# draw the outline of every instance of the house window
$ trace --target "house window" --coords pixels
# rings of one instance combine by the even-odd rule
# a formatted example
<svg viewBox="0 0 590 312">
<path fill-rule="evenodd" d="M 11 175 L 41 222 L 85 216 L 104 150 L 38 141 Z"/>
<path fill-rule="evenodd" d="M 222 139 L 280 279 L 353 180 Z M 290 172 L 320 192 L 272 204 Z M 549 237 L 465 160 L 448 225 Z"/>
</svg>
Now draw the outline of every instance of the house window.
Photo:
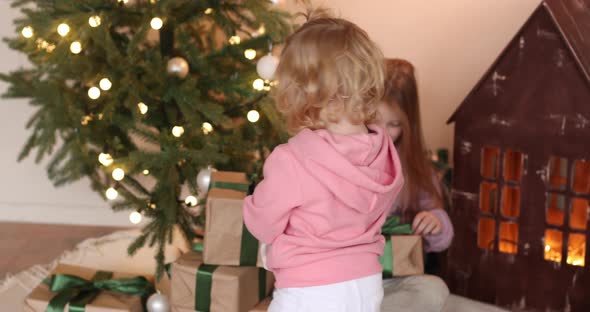
<svg viewBox="0 0 590 312">
<path fill-rule="evenodd" d="M 586 243 L 586 233 L 590 209 L 589 203 L 590 169 L 590 163 L 584 160 L 576 160 L 572 162 L 563 157 L 552 156 L 549 160 L 549 169 L 547 183 L 546 210 L 545 252 L 544 256 L 545 260 L 561 263 L 564 258 L 568 265 L 585 267 Z M 563 249 L 564 244 L 567 244 L 567 248 Z M 570 171 L 568 165 L 572 166 Z"/>
<path fill-rule="evenodd" d="M 483 177 L 490 179 L 498 179 L 498 168 L 500 152 L 500 149 L 496 147 L 484 147 L 482 151 L 481 173 Z"/>
<path fill-rule="evenodd" d="M 526 156 L 521 152 L 509 149 L 502 151 L 499 147 L 484 146 L 481 153 L 481 170 L 482 182 L 480 183 L 479 202 L 480 217 L 478 227 L 478 248 L 495 250 L 497 245 L 499 253 L 516 254 L 518 250 L 519 228 L 518 220 L 520 213 L 521 191 L 520 185 L 524 171 L 524 160 Z"/>
</svg>

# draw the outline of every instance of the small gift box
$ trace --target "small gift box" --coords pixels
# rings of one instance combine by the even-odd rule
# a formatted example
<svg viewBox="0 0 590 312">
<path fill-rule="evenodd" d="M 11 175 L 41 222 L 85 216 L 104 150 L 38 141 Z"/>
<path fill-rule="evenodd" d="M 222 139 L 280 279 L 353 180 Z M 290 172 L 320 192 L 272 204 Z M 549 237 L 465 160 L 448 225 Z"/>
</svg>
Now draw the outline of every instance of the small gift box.
<svg viewBox="0 0 590 312">
<path fill-rule="evenodd" d="M 207 198 L 206 209 L 206 219 L 204 241 L 203 259 L 206 264 L 238 266 L 255 266 L 262 267 L 261 259 L 259 259 L 259 243 L 246 228 L 243 221 L 242 207 L 244 198 L 247 196 L 250 184 L 245 174 L 236 172 L 218 172 L 212 172 L 210 188 Z"/>
<path fill-rule="evenodd" d="M 96 312 L 143 312 L 143 302 L 145 298 L 154 292 L 153 286 L 145 277 L 128 274 L 100 271 L 71 265 L 59 264 L 53 273 L 31 292 L 25 300 L 24 311 L 29 312 L 50 312 L 73 311 Z"/>
<path fill-rule="evenodd" d="M 174 311 L 200 311 L 247 312 L 269 295 L 274 284 L 274 277 L 271 272 L 255 267 L 236 267 L 209 265 L 203 263 L 202 255 L 197 252 L 188 252 L 179 258 L 171 267 L 171 303 Z"/>
<path fill-rule="evenodd" d="M 382 233 L 386 239 L 384 254 L 380 257 L 380 261 L 383 267 L 383 277 L 388 278 L 395 276 L 403 276 L 424 274 L 424 259 L 422 241 L 421 235 L 412 235 L 412 230 L 410 224 L 399 224 L 399 218 L 393 217 L 388 219 L 382 228 Z"/>
</svg>

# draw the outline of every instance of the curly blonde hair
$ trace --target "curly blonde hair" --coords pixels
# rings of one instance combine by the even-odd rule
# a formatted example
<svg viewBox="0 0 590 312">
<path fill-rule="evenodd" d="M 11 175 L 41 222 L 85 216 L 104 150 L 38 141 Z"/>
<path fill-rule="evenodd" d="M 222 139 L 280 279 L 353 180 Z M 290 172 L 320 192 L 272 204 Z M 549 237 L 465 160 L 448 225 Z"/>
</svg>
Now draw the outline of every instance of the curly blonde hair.
<svg viewBox="0 0 590 312">
<path fill-rule="evenodd" d="M 367 124 L 374 120 L 377 106 L 383 95 L 384 84 L 383 55 L 379 48 L 369 37 L 366 32 L 350 21 L 333 17 L 324 9 L 309 11 L 304 15 L 308 21 L 287 38 L 276 74 L 278 85 L 276 92 L 277 107 L 285 116 L 289 133 L 296 133 L 304 128 L 317 129 L 325 127 L 325 121 L 338 122 L 344 117 L 354 124 Z"/>
</svg>

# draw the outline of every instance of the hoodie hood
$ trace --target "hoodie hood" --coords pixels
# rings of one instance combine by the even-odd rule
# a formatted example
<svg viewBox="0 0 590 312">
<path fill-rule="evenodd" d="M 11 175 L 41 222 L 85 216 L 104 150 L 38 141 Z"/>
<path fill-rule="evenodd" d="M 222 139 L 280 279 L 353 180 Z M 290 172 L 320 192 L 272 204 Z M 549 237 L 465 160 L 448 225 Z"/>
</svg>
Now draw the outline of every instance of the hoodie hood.
<svg viewBox="0 0 590 312">
<path fill-rule="evenodd" d="M 311 175 L 333 193 L 335 197 L 348 206 L 360 212 L 370 212 L 377 206 L 382 207 L 382 201 L 392 201 L 403 185 L 403 176 L 398 156 L 393 143 L 387 134 L 379 126 L 369 125 L 370 133 L 353 135 L 338 135 L 322 129 L 313 131 L 308 129 L 303 130 L 289 141 L 288 145 L 293 154 L 307 171 Z"/>
</svg>

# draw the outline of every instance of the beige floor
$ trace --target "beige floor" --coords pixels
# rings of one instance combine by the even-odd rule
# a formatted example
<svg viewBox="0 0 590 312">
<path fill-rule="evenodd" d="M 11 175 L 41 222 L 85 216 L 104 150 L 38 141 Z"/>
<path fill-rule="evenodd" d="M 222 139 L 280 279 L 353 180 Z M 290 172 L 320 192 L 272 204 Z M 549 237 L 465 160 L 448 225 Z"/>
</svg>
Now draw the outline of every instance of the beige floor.
<svg viewBox="0 0 590 312">
<path fill-rule="evenodd" d="M 14 223 L 0 222 L 0 279 L 9 273 L 15 274 L 36 264 L 41 264 L 48 263 L 52 261 L 65 251 L 73 248 L 80 242 L 88 238 L 104 236 L 122 228 L 87 226 L 56 225 L 44 224 Z"/>
</svg>

